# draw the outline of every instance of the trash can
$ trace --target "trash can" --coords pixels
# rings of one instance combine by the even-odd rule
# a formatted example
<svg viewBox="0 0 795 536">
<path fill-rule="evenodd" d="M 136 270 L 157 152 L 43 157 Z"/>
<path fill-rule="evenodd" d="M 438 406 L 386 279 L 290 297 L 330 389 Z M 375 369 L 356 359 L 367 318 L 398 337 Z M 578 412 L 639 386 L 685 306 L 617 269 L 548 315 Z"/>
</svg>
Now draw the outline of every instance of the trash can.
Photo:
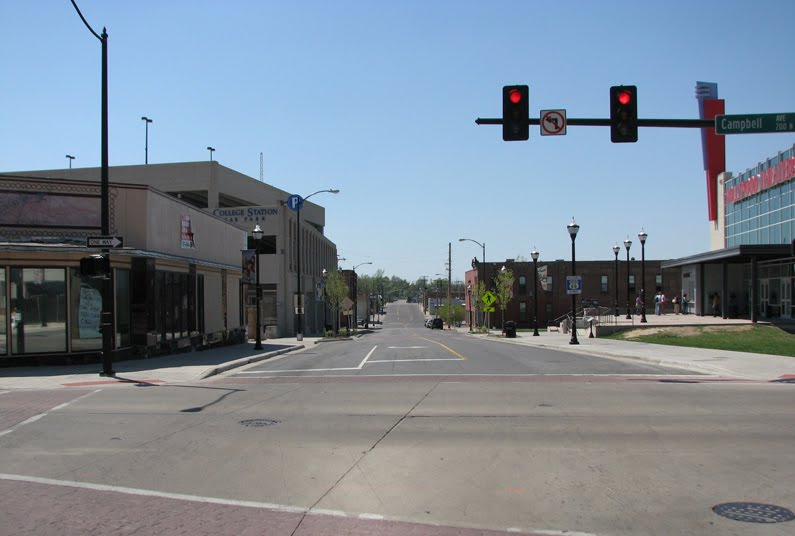
<svg viewBox="0 0 795 536">
<path fill-rule="evenodd" d="M 505 324 L 504 330 L 506 338 L 516 338 L 516 325 L 514 321 L 506 321 Z"/>
</svg>

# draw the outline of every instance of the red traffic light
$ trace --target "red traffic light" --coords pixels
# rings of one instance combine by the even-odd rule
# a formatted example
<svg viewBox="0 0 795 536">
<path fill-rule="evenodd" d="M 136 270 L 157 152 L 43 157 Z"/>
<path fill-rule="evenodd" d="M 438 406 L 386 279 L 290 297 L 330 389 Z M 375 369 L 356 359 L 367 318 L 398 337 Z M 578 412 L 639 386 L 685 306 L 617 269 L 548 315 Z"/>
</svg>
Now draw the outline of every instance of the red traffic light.
<svg viewBox="0 0 795 536">
<path fill-rule="evenodd" d="M 630 92 L 626 91 L 621 91 L 618 96 L 618 100 L 622 105 L 626 105 L 630 103 L 632 99 L 632 95 Z"/>
<path fill-rule="evenodd" d="M 509 92 L 509 97 L 510 101 L 514 104 L 516 104 L 520 103 L 522 99 L 522 95 L 520 91 L 517 89 L 511 89 Z"/>
</svg>

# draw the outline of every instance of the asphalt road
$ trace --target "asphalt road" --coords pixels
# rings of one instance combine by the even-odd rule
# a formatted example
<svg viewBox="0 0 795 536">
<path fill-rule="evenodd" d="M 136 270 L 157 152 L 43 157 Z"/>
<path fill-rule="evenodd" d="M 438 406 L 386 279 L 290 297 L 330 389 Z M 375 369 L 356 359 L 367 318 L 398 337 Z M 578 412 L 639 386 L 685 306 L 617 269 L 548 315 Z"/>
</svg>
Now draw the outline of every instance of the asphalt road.
<svg viewBox="0 0 795 536">
<path fill-rule="evenodd" d="M 387 305 L 387 314 L 382 316 L 383 324 L 372 333 L 350 341 L 321 343 L 306 351 L 263 363 L 235 374 L 241 377 L 289 376 L 432 375 L 634 375 L 693 375 L 692 371 L 667 368 L 625 360 L 618 360 L 514 344 L 485 341 L 454 331 L 428 329 L 424 325 L 425 319 L 418 304 L 400 302 Z"/>
<path fill-rule="evenodd" d="M 767 524 L 734 521 L 718 515 L 711 508 L 726 502 L 764 503 L 795 510 L 795 385 L 716 380 L 707 376 L 681 378 L 675 371 L 493 342 L 478 342 L 464 334 L 427 330 L 407 305 L 395 305 L 379 332 L 351 341 L 321 344 L 304 352 L 193 384 L 134 384 L 90 389 L 0 392 L 0 535 L 206 534 L 299 536 L 364 535 L 504 535 L 517 533 L 555 535 L 739 534 L 780 536 L 792 534 L 795 521 Z"/>
</svg>

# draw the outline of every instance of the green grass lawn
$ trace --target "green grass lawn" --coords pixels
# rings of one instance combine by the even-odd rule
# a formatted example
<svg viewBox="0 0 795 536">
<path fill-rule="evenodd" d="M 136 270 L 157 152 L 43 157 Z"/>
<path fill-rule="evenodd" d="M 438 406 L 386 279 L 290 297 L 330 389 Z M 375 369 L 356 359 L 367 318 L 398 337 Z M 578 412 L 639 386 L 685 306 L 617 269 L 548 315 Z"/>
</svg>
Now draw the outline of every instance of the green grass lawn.
<svg viewBox="0 0 795 536">
<path fill-rule="evenodd" d="M 612 335 L 607 338 L 631 341 L 689 347 L 716 349 L 778 355 L 791 356 L 795 357 L 795 335 L 789 334 L 775 327 L 754 325 L 756 326 L 735 326 L 717 327 L 713 326 L 695 327 L 679 327 L 663 328 L 644 334 L 643 328 L 621 332 Z"/>
</svg>

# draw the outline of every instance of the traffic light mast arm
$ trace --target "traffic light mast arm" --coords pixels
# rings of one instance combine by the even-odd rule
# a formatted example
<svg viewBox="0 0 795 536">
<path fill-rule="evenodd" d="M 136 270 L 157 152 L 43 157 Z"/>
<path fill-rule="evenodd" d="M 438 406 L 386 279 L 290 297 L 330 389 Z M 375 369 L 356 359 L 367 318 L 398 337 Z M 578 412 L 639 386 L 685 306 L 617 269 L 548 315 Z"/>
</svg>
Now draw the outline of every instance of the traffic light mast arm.
<svg viewBox="0 0 795 536">
<path fill-rule="evenodd" d="M 715 124 L 715 119 L 638 119 L 637 123 L 639 127 L 658 127 L 681 128 L 714 128 Z M 610 119 L 586 118 L 567 118 L 565 123 L 569 126 L 610 126 L 611 122 Z M 474 122 L 478 125 L 502 125 L 504 121 L 500 118 L 477 118 Z M 540 125 L 540 118 L 531 118 L 527 121 L 529 125 Z"/>
</svg>

